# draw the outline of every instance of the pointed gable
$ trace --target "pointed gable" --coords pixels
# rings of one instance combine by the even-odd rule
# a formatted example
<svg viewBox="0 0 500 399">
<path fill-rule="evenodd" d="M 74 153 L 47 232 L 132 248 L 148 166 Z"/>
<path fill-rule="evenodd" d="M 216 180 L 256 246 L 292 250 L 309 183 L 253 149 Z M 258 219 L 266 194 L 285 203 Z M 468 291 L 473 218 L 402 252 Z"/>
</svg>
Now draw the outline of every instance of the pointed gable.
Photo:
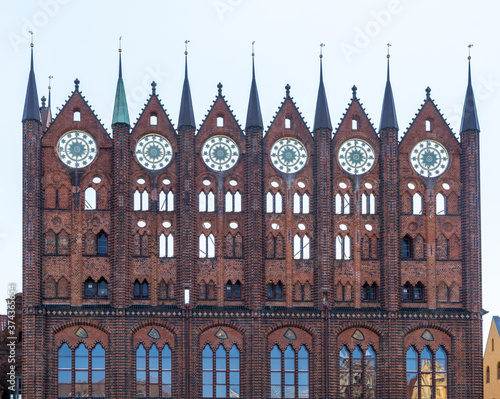
<svg viewBox="0 0 500 399">
<path fill-rule="evenodd" d="M 236 141 L 240 147 L 240 153 L 244 152 L 245 145 L 245 141 L 243 132 L 231 109 L 227 103 L 225 98 L 222 94 L 222 84 L 218 84 L 219 92 L 203 121 L 198 131 L 196 138 L 196 150 L 199 151 L 203 142 L 213 135 L 226 135 Z"/>
<path fill-rule="evenodd" d="M 131 133 L 131 141 L 134 142 L 142 135 L 146 133 L 158 133 L 163 135 L 168 138 L 168 140 L 172 142 L 176 141 L 176 134 L 175 129 L 169 116 L 166 112 L 160 100 L 156 94 L 152 94 L 145 105 L 140 114 Z"/>
</svg>

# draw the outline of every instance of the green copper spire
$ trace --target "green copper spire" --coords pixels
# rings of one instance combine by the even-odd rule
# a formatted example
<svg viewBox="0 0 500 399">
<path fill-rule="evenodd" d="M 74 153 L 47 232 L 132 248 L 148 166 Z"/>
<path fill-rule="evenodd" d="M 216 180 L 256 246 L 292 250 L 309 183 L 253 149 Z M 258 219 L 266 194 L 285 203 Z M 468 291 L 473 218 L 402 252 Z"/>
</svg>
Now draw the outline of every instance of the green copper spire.
<svg viewBox="0 0 500 399">
<path fill-rule="evenodd" d="M 112 123 L 112 125 L 118 123 L 122 123 L 130 125 L 128 109 L 124 85 L 122 77 L 121 47 L 120 45 L 119 54 L 119 75 L 116 92 Z"/>
</svg>

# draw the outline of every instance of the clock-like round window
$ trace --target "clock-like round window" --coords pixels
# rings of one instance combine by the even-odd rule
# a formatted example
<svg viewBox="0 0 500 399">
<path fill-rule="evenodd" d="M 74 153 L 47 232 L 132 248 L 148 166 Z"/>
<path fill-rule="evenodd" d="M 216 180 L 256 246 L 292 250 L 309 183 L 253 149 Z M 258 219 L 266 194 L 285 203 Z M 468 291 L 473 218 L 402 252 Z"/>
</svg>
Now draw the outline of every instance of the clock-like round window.
<svg viewBox="0 0 500 399">
<path fill-rule="evenodd" d="M 97 154 L 97 146 L 93 137 L 89 134 L 82 131 L 75 130 L 67 132 L 60 137 L 57 144 L 57 154 L 63 164 L 72 168 L 84 168 L 93 162 Z"/>
<path fill-rule="evenodd" d="M 201 151 L 202 158 L 205 164 L 211 169 L 215 171 L 225 171 L 233 167 L 237 163 L 240 154 L 238 146 L 234 140 L 226 136 L 221 135 L 217 135 L 209 138 L 203 143 Z"/>
<path fill-rule="evenodd" d="M 275 142 L 271 148 L 270 156 L 273 166 L 280 171 L 286 173 L 295 173 L 300 171 L 306 164 L 308 156 L 306 148 L 302 142 L 294 138 L 286 137 Z"/>
<path fill-rule="evenodd" d="M 173 150 L 169 141 L 163 136 L 156 134 L 149 134 L 140 138 L 135 147 L 135 156 L 140 165 L 149 170 L 158 170 L 167 166 L 173 158 Z"/>
<path fill-rule="evenodd" d="M 340 146 L 338 153 L 338 160 L 342 168 L 347 172 L 354 175 L 358 175 L 366 173 L 373 167 L 375 160 L 375 152 L 369 143 L 360 139 L 349 139 Z"/>
<path fill-rule="evenodd" d="M 411 164 L 415 171 L 422 176 L 427 177 L 436 177 L 440 175 L 445 171 L 449 164 L 449 155 L 445 147 L 437 141 L 431 140 L 422 140 L 414 146 L 410 154 L 410 158 Z"/>
</svg>

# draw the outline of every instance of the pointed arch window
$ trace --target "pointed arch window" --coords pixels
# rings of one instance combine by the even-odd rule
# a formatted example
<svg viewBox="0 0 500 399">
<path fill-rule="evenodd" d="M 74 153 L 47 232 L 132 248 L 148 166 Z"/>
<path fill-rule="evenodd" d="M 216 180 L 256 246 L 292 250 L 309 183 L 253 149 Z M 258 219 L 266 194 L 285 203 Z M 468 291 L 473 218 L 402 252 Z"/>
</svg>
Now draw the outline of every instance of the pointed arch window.
<svg viewBox="0 0 500 399">
<path fill-rule="evenodd" d="M 202 376 L 202 394 L 203 398 L 231 398 L 240 396 L 240 352 L 236 345 L 232 346 L 228 353 L 221 343 L 215 353 L 207 343 L 202 352 L 202 361 L 203 365 Z"/>
<path fill-rule="evenodd" d="M 215 210 L 215 196 L 213 192 L 211 190 L 208 194 L 203 191 L 202 190 L 199 194 L 199 212 L 214 212 Z"/>
<path fill-rule="evenodd" d="M 436 215 L 446 215 L 446 198 L 442 193 L 438 193 L 436 196 Z"/>
<path fill-rule="evenodd" d="M 366 281 L 365 283 L 362 287 L 362 300 L 365 301 L 373 301 L 377 300 L 378 287 L 376 283 L 375 282 L 370 285 Z"/>
<path fill-rule="evenodd" d="M 401 242 L 402 247 L 401 248 L 401 257 L 405 259 L 409 259 L 413 258 L 413 252 L 414 254 L 413 245 L 413 239 L 409 236 L 404 236 Z"/>
<path fill-rule="evenodd" d="M 199 237 L 199 258 L 215 258 L 215 239 L 213 234 L 209 234 L 208 236 L 202 233 Z"/>
<path fill-rule="evenodd" d="M 339 352 L 339 376 L 340 398 L 361 398 L 374 399 L 376 396 L 375 388 L 376 384 L 376 355 L 373 348 L 369 346 L 364 353 L 359 346 L 356 346 L 352 352 L 344 345 Z"/>
<path fill-rule="evenodd" d="M 171 212 L 169 211 L 174 211 L 174 194 L 172 190 L 170 190 L 166 193 L 162 190 L 159 195 L 159 211 L 166 211 Z"/>
<path fill-rule="evenodd" d="M 136 398 L 166 398 L 171 397 L 172 385 L 172 361 L 171 363 L 172 353 L 170 348 L 167 343 L 160 353 L 159 349 L 154 343 L 148 352 L 141 343 L 136 351 Z"/>
<path fill-rule="evenodd" d="M 96 190 L 92 187 L 88 187 L 85 191 L 85 210 L 93 210 L 97 209 L 97 194 Z"/>
<path fill-rule="evenodd" d="M 306 234 L 302 237 L 298 234 L 294 236 L 294 259 L 309 259 L 310 257 L 310 239 Z"/>
<path fill-rule="evenodd" d="M 335 197 L 335 213 L 338 214 L 350 214 L 350 208 L 351 198 L 349 194 L 347 193 L 343 194 L 337 193 Z"/>
<path fill-rule="evenodd" d="M 270 356 L 270 366 L 271 398 L 309 398 L 309 352 L 303 344 L 297 353 L 290 344 L 283 353 L 276 344 L 271 351 Z"/>
<path fill-rule="evenodd" d="M 375 202 L 375 196 L 373 193 L 369 194 L 362 193 L 362 214 L 374 214 L 376 213 Z"/>
<path fill-rule="evenodd" d="M 415 215 L 422 215 L 423 212 L 422 197 L 418 192 L 414 194 L 412 198 L 412 213 Z"/>
<path fill-rule="evenodd" d="M 428 347 L 425 347 L 419 355 L 413 346 L 407 350 L 406 357 L 407 391 L 406 398 L 408 399 L 421 398 L 447 398 L 447 373 L 447 353 L 441 345 L 434 356 Z"/>
<path fill-rule="evenodd" d="M 235 212 L 241 212 L 242 210 L 242 196 L 241 194 L 238 190 L 234 193 L 230 192 L 232 191 L 227 191 L 225 197 L 225 211 L 226 213 Z"/>
<path fill-rule="evenodd" d="M 149 290 L 148 283 L 145 279 L 142 283 L 138 281 L 140 280 L 135 280 L 134 285 L 134 299 L 148 299 L 149 297 Z"/>
<path fill-rule="evenodd" d="M 108 251 L 108 239 L 107 234 L 102 231 L 97 234 L 97 254 L 100 255 L 107 255 Z"/>
<path fill-rule="evenodd" d="M 310 199 L 309 194 L 305 193 L 301 195 L 299 193 L 295 193 L 293 197 L 293 213 L 298 214 L 308 214 L 310 211 Z"/>
<path fill-rule="evenodd" d="M 169 258 L 174 257 L 174 237 L 172 233 L 166 235 L 162 233 L 159 238 L 159 257 L 167 257 Z"/>
<path fill-rule="evenodd" d="M 283 300 L 283 285 L 281 281 L 276 282 L 275 284 L 272 280 L 268 282 L 267 289 L 267 299 L 270 300 Z"/>
<path fill-rule="evenodd" d="M 134 211 L 145 211 L 149 210 L 149 195 L 147 190 L 142 191 L 142 194 L 139 190 L 135 190 L 134 195 Z"/>
<path fill-rule="evenodd" d="M 273 195 L 270 191 L 266 195 L 266 213 L 283 213 L 283 197 L 281 193 L 279 192 Z"/>
<path fill-rule="evenodd" d="M 231 300 L 240 300 L 241 298 L 241 283 L 238 279 L 234 284 L 229 280 L 226 285 L 226 299 Z"/>
<path fill-rule="evenodd" d="M 351 240 L 349 235 L 343 236 L 339 234 L 336 239 L 336 259 L 339 260 L 347 260 L 351 259 Z"/>
</svg>

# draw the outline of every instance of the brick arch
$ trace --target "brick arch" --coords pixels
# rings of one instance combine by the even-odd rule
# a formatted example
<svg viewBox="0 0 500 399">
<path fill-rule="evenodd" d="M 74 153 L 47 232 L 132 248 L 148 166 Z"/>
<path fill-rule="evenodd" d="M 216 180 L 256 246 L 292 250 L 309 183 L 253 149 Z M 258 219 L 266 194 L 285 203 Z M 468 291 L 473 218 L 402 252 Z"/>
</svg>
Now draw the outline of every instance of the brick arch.
<svg viewBox="0 0 500 399">
<path fill-rule="evenodd" d="M 197 176 L 196 182 L 197 192 L 198 195 L 200 191 L 202 191 L 208 194 L 211 190 L 214 194 L 218 191 L 217 181 L 218 181 L 217 177 L 214 173 L 207 171 L 205 171 Z M 211 184 L 207 186 L 203 184 L 203 180 L 207 179 L 211 181 Z"/>
<path fill-rule="evenodd" d="M 237 347 L 242 353 L 244 346 L 244 332 L 237 326 L 231 322 L 212 324 L 210 326 L 206 326 L 199 329 L 199 348 L 202 349 L 208 344 L 215 351 L 221 343 L 227 352 L 228 352 L 235 343 Z M 225 340 L 215 337 L 215 334 L 221 327 L 229 337 Z"/>
<path fill-rule="evenodd" d="M 443 327 L 432 322 L 420 322 L 412 326 L 402 329 L 401 335 L 404 339 L 404 347 L 405 353 L 412 345 L 418 352 L 422 351 L 425 346 L 428 346 L 434 353 L 441 345 L 449 355 L 451 353 L 452 341 L 454 335 L 448 327 Z M 434 336 L 434 341 L 426 341 L 421 336 L 425 330 L 429 330 Z"/>
<path fill-rule="evenodd" d="M 353 182 L 346 175 L 342 175 L 333 180 L 333 196 L 337 193 L 342 193 L 340 194 L 348 193 L 352 195 L 354 191 Z M 348 186 L 347 187 L 343 189 L 338 185 L 342 182 L 344 183 Z"/>
<path fill-rule="evenodd" d="M 292 321 L 288 323 L 280 323 L 280 325 L 272 327 L 267 334 L 268 345 L 267 350 L 268 353 L 276 344 L 283 351 L 288 345 L 291 345 L 295 351 L 299 351 L 303 344 L 311 354 L 313 350 L 313 343 L 316 333 L 301 323 Z M 297 338 L 296 340 L 291 340 L 283 336 L 289 328 L 296 334 Z"/>
<path fill-rule="evenodd" d="M 142 192 L 142 191 L 146 190 L 151 193 L 152 182 L 152 178 L 150 174 L 146 171 L 141 168 L 141 169 L 134 173 L 130 176 L 130 188 L 132 193 L 137 189 Z M 145 183 L 141 185 L 137 184 L 137 180 L 141 178 L 144 179 Z"/>
<path fill-rule="evenodd" d="M 375 325 L 365 323 L 361 321 L 362 322 L 352 322 L 348 323 L 341 327 L 336 328 L 333 333 L 338 337 L 340 335 L 346 331 L 350 329 L 363 329 L 368 330 L 372 332 L 378 336 L 380 340 L 381 339 L 385 336 L 385 332 L 379 327 Z"/>
<path fill-rule="evenodd" d="M 146 321 L 147 322 L 140 323 L 130 330 L 132 338 L 132 347 L 135 352 L 141 343 L 147 351 L 155 344 L 160 352 L 167 343 L 172 351 L 173 349 L 174 351 L 176 338 L 177 336 L 173 328 L 163 323 L 158 323 L 156 320 Z M 152 328 L 155 328 L 159 333 L 161 338 L 157 339 L 152 338 L 147 335 Z"/>
<path fill-rule="evenodd" d="M 109 191 L 111 188 L 112 180 L 110 176 L 105 171 L 98 169 L 87 170 L 81 178 L 80 183 L 82 193 L 88 187 L 93 187 L 97 191 L 99 187 L 105 186 Z M 94 177 L 98 177 L 101 179 L 101 183 L 96 184 L 92 181 Z"/>
<path fill-rule="evenodd" d="M 362 180 L 360 184 L 360 193 L 370 194 L 373 193 L 376 197 L 379 195 L 379 191 L 380 181 L 374 177 L 370 175 L 366 175 Z M 368 183 L 372 184 L 372 189 L 367 189 L 364 184 Z"/>
<path fill-rule="evenodd" d="M 167 190 L 171 190 L 175 193 L 175 189 L 177 185 L 176 183 L 177 181 L 177 176 L 170 172 L 164 172 L 160 173 L 156 178 L 156 185 L 159 191 L 163 189 Z M 164 178 L 165 179 L 169 179 L 171 183 L 167 186 L 163 183 Z"/>
<path fill-rule="evenodd" d="M 70 348 L 74 349 L 81 343 L 83 343 L 87 349 L 91 349 L 95 347 L 97 343 L 101 344 L 105 350 L 108 348 L 108 343 L 109 331 L 104 326 L 83 320 L 75 320 L 56 327 L 52 329 L 55 337 L 55 347 L 59 348 L 63 343 L 67 343 Z M 88 338 L 82 338 L 75 335 L 76 331 L 82 326 L 88 333 Z"/>
<path fill-rule="evenodd" d="M 230 191 L 234 193 L 239 190 L 241 194 L 242 193 L 244 188 L 245 188 L 245 176 L 235 171 L 232 171 L 226 175 L 224 179 L 224 187 L 226 191 Z M 231 186 L 229 183 L 231 180 L 236 180 L 239 184 L 235 187 Z"/>
</svg>

